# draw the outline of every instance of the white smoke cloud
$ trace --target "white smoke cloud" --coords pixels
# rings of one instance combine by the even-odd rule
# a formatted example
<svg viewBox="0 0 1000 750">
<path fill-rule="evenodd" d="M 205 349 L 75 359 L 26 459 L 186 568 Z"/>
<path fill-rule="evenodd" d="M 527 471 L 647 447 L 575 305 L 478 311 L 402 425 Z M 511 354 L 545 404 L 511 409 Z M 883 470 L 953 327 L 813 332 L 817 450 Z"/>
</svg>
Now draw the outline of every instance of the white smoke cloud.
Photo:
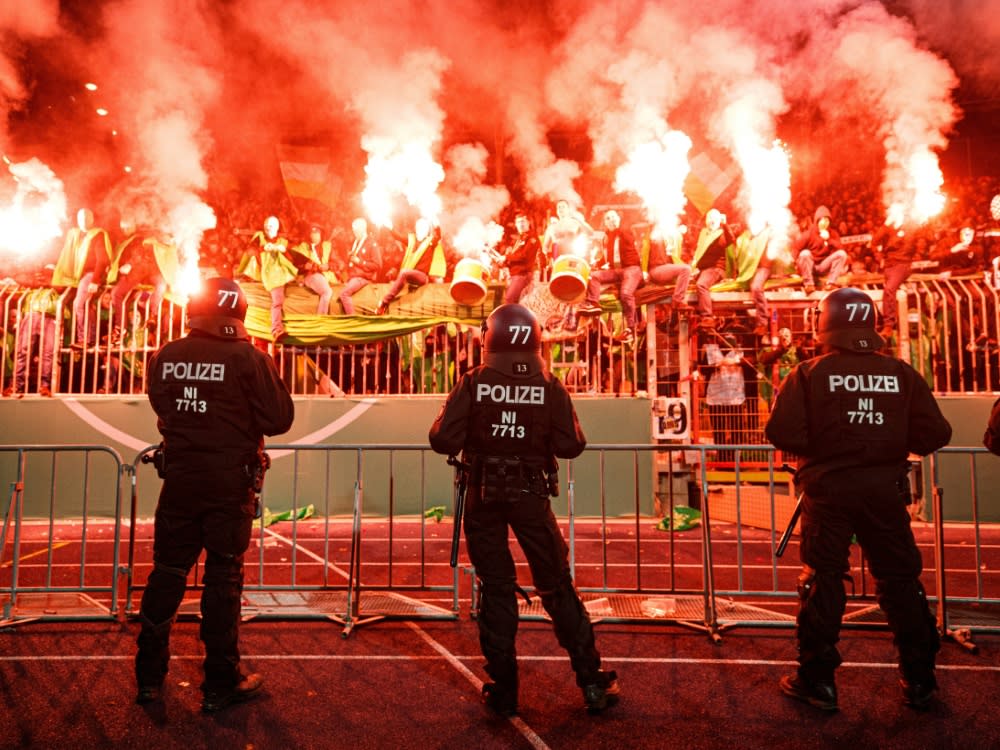
<svg viewBox="0 0 1000 750">
<path fill-rule="evenodd" d="M 929 0 L 797 0 L 685 2 L 568 0 L 528 4 L 478 0 L 430 0 L 420 3 L 343 0 L 333 4 L 299 0 L 244 0 L 216 4 L 185 0 L 160 5 L 139 0 L 97 0 L 104 36 L 79 59 L 99 68 L 101 92 L 115 92 L 110 119 L 120 118 L 123 139 L 137 146 L 135 173 L 143 176 L 132 210 L 151 206 L 150 189 L 174 206 L 204 189 L 206 155 L 244 141 L 258 146 L 241 157 L 266 174 L 260 150 L 290 136 L 325 133 L 354 159 L 383 166 L 399 155 L 420 153 L 425 176 L 407 191 L 455 197 L 443 148 L 452 142 L 485 142 L 498 151 L 494 173 L 515 184 L 503 165 L 514 163 L 527 196 L 581 202 L 584 153 L 562 154 L 552 133 L 569 134 L 575 148 L 585 132 L 604 180 L 637 148 L 680 129 L 693 139 L 692 156 L 719 145 L 738 163 L 747 152 L 769 148 L 775 136 L 792 129 L 797 138 L 786 137 L 795 165 L 816 164 L 833 176 L 866 148 L 887 161 L 887 190 L 899 180 L 891 175 L 921 152 L 932 156 L 944 146 L 957 114 L 951 99 L 956 77 L 939 53 L 948 51 L 960 72 L 993 83 L 1000 79 L 994 20 L 987 3 L 933 3 Z M 58 1 L 5 3 L 0 10 L 2 40 L 54 29 Z M 9 44 L 0 60 L 0 95 L 22 100 L 25 93 Z M 345 182 L 362 179 L 361 165 L 349 164 Z M 168 205 L 153 213 L 170 216 Z"/>
<path fill-rule="evenodd" d="M 885 167 L 883 174 L 883 202 L 887 209 L 893 202 L 911 206 L 916 198 L 911 166 L 915 157 L 922 166 L 948 143 L 947 137 L 960 114 L 952 98 L 958 80 L 948 62 L 921 46 L 916 30 L 907 19 L 889 14 L 879 3 L 861 3 L 838 16 L 823 34 L 812 35 L 793 62 L 785 67 L 787 89 L 797 99 L 808 101 L 821 112 L 827 124 L 820 138 L 831 135 L 828 151 L 851 155 L 853 143 L 864 149 L 866 138 L 881 144 Z"/>
<path fill-rule="evenodd" d="M 214 212 L 201 198 L 209 183 L 205 163 L 213 143 L 205 127 L 207 112 L 220 91 L 218 29 L 216 21 L 197 0 L 177 0 L 170 4 L 151 4 L 138 0 L 122 0 L 105 6 L 106 35 L 99 47 L 104 57 L 102 88 L 113 100 L 110 116 L 121 122 L 122 135 L 130 145 L 131 176 L 120 184 L 115 194 L 123 218 L 168 234 L 176 240 L 188 264 L 193 264 L 203 232 L 216 226 Z"/>
<path fill-rule="evenodd" d="M 911 205 L 919 186 L 914 186 L 911 167 L 914 157 L 925 162 L 931 153 L 947 146 L 946 136 L 957 118 L 957 110 L 951 98 L 951 93 L 959 82 L 950 66 L 934 54 L 916 46 L 914 29 L 904 21 L 890 18 L 880 7 L 868 6 L 859 9 L 844 19 L 845 32 L 837 51 L 837 58 L 849 72 L 853 72 L 861 89 L 869 92 L 886 150 L 886 169 L 883 179 L 883 198 L 886 208 L 897 202 Z"/>
<path fill-rule="evenodd" d="M 471 218 L 477 219 L 482 226 L 499 217 L 501 210 L 509 203 L 510 195 L 505 187 L 484 184 L 490 152 L 481 144 L 460 144 L 449 149 L 445 156 L 445 169 L 447 177 L 442 193 L 446 210 L 442 217 L 441 226 L 445 237 L 455 233 L 457 228 Z"/>
<path fill-rule="evenodd" d="M 904 0 L 903 4 L 907 9 L 921 37 L 935 50 L 945 55 L 954 69 L 968 86 L 970 95 L 980 99 L 993 98 L 1000 94 L 1000 11 L 995 3 L 966 0 L 962 2 L 938 2 L 934 0 Z"/>
<path fill-rule="evenodd" d="M 464 220 L 455 233 L 451 242 L 462 256 L 477 258 L 487 263 L 491 262 L 486 252 L 494 249 L 503 238 L 504 230 L 502 226 L 493 221 L 485 222 L 477 216 L 471 216 Z"/>
<path fill-rule="evenodd" d="M 424 217 L 437 223 L 441 212 L 441 201 L 437 191 L 445 172 L 434 156 L 440 147 L 445 114 L 438 101 L 442 75 L 449 62 L 431 48 L 408 52 L 397 67 L 381 71 L 379 76 L 365 76 L 368 85 L 351 92 L 351 100 L 362 121 L 362 148 L 369 154 L 365 206 L 385 207 L 392 196 L 400 195 Z M 379 224 L 388 224 L 391 216 L 373 216 Z"/>
<path fill-rule="evenodd" d="M 886 197 L 912 190 L 912 170 L 907 166 L 922 154 L 931 157 L 944 146 L 958 114 L 951 97 L 958 80 L 945 60 L 923 46 L 911 21 L 890 14 L 882 4 L 869 0 L 812 0 L 748 5 L 734 0 L 670 7 L 635 1 L 585 8 L 558 46 L 558 63 L 548 80 L 547 93 L 552 106 L 566 119 L 587 121 L 597 163 L 618 164 L 635 144 L 652 142 L 675 117 L 685 122 L 684 131 L 696 134 L 695 152 L 711 143 L 724 147 L 747 172 L 750 155 L 768 150 L 786 114 L 792 110 L 820 112 L 821 119 L 814 140 L 798 144 L 824 154 L 818 161 L 834 173 L 872 135 L 884 145 Z M 749 198 L 745 191 L 741 202 L 748 211 Z"/>
<path fill-rule="evenodd" d="M 573 160 L 556 158 L 546 140 L 546 132 L 537 100 L 521 94 L 513 94 L 507 112 L 507 121 L 511 131 L 508 147 L 524 174 L 525 188 L 529 197 L 549 199 L 555 201 L 563 199 L 579 204 L 582 200 L 573 183 L 583 173 L 579 165 Z"/>
</svg>

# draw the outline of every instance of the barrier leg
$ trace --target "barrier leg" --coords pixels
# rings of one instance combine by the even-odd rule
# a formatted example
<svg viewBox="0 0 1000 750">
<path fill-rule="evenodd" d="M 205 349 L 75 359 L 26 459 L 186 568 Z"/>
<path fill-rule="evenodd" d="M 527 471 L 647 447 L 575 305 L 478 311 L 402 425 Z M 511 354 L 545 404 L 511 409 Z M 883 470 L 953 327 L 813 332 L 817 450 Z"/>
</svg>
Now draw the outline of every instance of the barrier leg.
<svg viewBox="0 0 1000 750">
<path fill-rule="evenodd" d="M 718 621 L 714 585 L 713 559 L 711 547 L 711 539 L 709 497 L 707 490 L 707 477 L 705 473 L 705 464 L 703 459 L 702 466 L 703 479 L 702 486 L 702 516 L 701 520 L 703 549 L 703 574 L 705 609 L 705 627 L 711 640 L 717 644 L 721 643 L 721 636 Z"/>
<path fill-rule="evenodd" d="M 935 484 L 932 495 L 933 505 L 935 539 L 934 543 L 935 563 L 935 574 L 937 593 L 937 600 L 936 617 L 938 630 L 942 639 L 956 643 L 969 652 L 974 654 L 978 653 L 978 647 L 971 639 L 971 631 L 967 629 L 961 629 L 953 630 L 948 627 L 947 610 L 946 582 L 944 572 L 945 559 L 943 509 L 943 488 Z M 936 463 L 933 471 L 936 479 Z"/>
<path fill-rule="evenodd" d="M 24 455 L 19 451 L 18 460 L 18 480 L 11 484 L 10 497 L 4 520 L 2 536 L 0 536 L 0 562 L 2 562 L 3 554 L 12 517 L 13 517 L 14 536 L 11 566 L 11 584 L 9 596 L 4 603 L 0 627 L 25 621 L 14 617 L 14 610 L 16 603 L 19 569 L 20 547 L 21 514 L 24 484 Z"/>
</svg>

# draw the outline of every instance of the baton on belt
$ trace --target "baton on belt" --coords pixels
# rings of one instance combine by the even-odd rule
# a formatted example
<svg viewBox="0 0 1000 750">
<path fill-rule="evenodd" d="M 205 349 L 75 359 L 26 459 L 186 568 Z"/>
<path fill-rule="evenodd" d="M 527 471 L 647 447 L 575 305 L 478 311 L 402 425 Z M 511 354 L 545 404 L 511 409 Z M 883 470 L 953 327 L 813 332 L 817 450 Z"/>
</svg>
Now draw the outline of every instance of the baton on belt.
<svg viewBox="0 0 1000 750">
<path fill-rule="evenodd" d="M 780 558 L 784 553 L 802 511 L 802 504 L 804 492 L 799 492 L 796 504 L 787 526 L 777 546 L 775 553 L 775 557 Z M 794 468 L 787 464 L 783 464 L 781 468 L 786 471 L 794 472 Z"/>
<path fill-rule="evenodd" d="M 457 566 L 466 492 L 467 490 L 469 465 L 463 462 L 455 456 L 449 456 L 447 460 L 448 464 L 455 467 L 456 471 L 455 478 L 455 498 L 454 521 L 450 559 L 450 565 L 453 569 Z"/>
</svg>

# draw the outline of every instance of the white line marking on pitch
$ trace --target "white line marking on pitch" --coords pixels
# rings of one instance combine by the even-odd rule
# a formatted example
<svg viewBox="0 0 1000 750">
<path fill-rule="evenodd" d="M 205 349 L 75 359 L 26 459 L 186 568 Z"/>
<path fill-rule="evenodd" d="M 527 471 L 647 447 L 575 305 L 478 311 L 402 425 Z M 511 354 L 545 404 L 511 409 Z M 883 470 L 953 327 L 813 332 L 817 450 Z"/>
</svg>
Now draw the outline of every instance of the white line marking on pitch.
<svg viewBox="0 0 1000 750">
<path fill-rule="evenodd" d="M 324 561 L 328 568 L 332 570 L 345 579 L 350 578 L 346 571 L 330 562 L 325 560 L 320 556 L 314 553 L 289 539 L 265 527 L 264 532 L 272 537 L 284 542 L 289 546 L 300 551 L 305 555 L 322 564 Z M 286 562 L 280 564 L 285 565 L 290 564 Z M 264 565 L 268 565 L 267 560 Z"/>
<path fill-rule="evenodd" d="M 447 662 L 461 674 L 476 688 L 477 694 L 482 692 L 483 682 L 464 665 L 461 660 L 413 622 L 406 622 L 407 626 L 444 658 Z M 507 718 L 510 722 L 528 741 L 533 747 L 539 750 L 548 750 L 549 747 L 539 735 L 535 732 L 517 715 Z"/>
</svg>

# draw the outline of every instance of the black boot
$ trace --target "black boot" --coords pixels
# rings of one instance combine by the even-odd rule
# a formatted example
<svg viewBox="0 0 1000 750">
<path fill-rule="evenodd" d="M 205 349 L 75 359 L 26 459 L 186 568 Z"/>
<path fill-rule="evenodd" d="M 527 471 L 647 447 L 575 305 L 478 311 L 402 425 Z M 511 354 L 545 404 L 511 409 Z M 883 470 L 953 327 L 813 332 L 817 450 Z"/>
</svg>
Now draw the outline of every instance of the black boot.
<svg viewBox="0 0 1000 750">
<path fill-rule="evenodd" d="M 137 704 L 147 704 L 160 699 L 162 687 L 167 672 L 169 659 L 169 636 L 173 621 L 173 617 L 158 624 L 153 623 L 146 615 L 140 613 L 142 628 L 137 640 L 138 648 L 135 661 L 135 669 L 138 688 L 136 699 Z"/>
<path fill-rule="evenodd" d="M 808 703 L 816 708 L 826 711 L 838 711 L 837 689 L 833 680 L 807 680 L 797 675 L 786 675 L 780 679 L 780 686 L 785 695 Z"/>
<path fill-rule="evenodd" d="M 499 716 L 508 717 L 516 715 L 518 710 L 517 701 L 517 690 L 502 686 L 496 683 L 491 682 L 483 684 L 482 691 L 482 700 L 484 704 Z"/>
<path fill-rule="evenodd" d="M 247 701 L 259 694 L 263 686 L 264 680 L 263 676 L 258 673 L 242 676 L 238 683 L 226 689 L 211 689 L 205 691 L 202 704 L 202 711 L 206 713 L 216 712 L 230 705 Z"/>
<path fill-rule="evenodd" d="M 899 681 L 902 691 L 904 704 L 918 711 L 928 710 L 934 698 L 937 688 L 937 682 L 932 672 L 918 677 L 902 677 Z"/>
<path fill-rule="evenodd" d="M 592 681 L 582 686 L 582 690 L 587 711 L 591 714 L 598 714 L 615 705 L 619 702 L 620 688 L 616 672 L 600 670 Z"/>
</svg>

